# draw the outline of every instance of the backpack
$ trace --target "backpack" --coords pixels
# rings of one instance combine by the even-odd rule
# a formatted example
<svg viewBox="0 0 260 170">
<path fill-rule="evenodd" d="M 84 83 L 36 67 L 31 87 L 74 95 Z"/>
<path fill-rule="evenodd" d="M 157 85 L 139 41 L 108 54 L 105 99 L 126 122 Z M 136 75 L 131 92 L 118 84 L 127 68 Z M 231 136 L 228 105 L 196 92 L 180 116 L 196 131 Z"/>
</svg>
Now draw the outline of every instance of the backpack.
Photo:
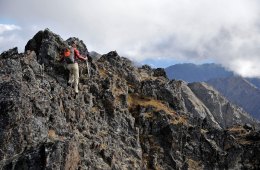
<svg viewBox="0 0 260 170">
<path fill-rule="evenodd" d="M 64 53 L 64 58 L 66 63 L 69 64 L 73 64 L 75 60 L 74 55 L 74 48 L 69 46 L 70 47 L 65 48 Z"/>
</svg>

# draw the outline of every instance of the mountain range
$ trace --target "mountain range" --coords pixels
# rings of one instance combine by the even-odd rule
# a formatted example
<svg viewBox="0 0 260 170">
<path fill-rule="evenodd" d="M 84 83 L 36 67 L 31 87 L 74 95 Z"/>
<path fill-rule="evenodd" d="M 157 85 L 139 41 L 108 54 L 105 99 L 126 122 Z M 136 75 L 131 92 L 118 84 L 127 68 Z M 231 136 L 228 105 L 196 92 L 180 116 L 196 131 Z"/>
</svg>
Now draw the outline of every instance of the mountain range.
<svg viewBox="0 0 260 170">
<path fill-rule="evenodd" d="M 173 79 L 182 80 L 189 82 L 199 82 L 206 81 L 210 79 L 225 77 L 229 77 L 234 75 L 234 73 L 230 71 L 228 71 L 220 65 L 219 65 L 212 63 L 200 65 L 198 65 L 190 63 L 185 63 L 183 64 L 176 64 L 165 68 L 165 70 L 169 79 Z"/>
<path fill-rule="evenodd" d="M 18 53 L 17 47 L 1 53 L 0 59 L 0 170 L 31 170 L 46 169 L 51 170 L 62 169 L 67 170 L 110 169 L 114 170 L 129 169 L 160 169 L 164 170 L 179 169 L 183 170 L 196 169 L 260 169 L 260 124 L 241 108 L 234 105 L 208 84 L 200 82 L 191 84 L 181 80 L 169 80 L 163 68 L 154 69 L 146 65 L 137 68 L 129 59 L 120 56 L 115 50 L 97 57 L 87 63 L 79 62 L 80 75 L 79 86 L 79 93 L 75 94 L 74 89 L 67 84 L 69 72 L 66 68 L 66 64 L 59 61 L 64 47 L 73 41 L 77 43 L 77 47 L 81 54 L 86 54 L 88 50 L 84 42 L 75 37 L 64 40 L 58 35 L 47 29 L 38 32 L 27 42 L 24 53 Z"/>
<path fill-rule="evenodd" d="M 259 90 L 260 84 L 260 79 L 256 78 L 245 78 L 241 77 L 219 65 L 211 63 L 211 64 L 196 65 L 194 64 L 178 64 L 165 68 L 167 75 L 171 79 L 179 79 L 183 80 L 187 82 L 205 82 L 212 86 L 228 99 L 228 100 L 237 105 L 241 107 L 247 112 L 251 114 L 254 117 L 260 120 L 260 88 Z"/>
</svg>

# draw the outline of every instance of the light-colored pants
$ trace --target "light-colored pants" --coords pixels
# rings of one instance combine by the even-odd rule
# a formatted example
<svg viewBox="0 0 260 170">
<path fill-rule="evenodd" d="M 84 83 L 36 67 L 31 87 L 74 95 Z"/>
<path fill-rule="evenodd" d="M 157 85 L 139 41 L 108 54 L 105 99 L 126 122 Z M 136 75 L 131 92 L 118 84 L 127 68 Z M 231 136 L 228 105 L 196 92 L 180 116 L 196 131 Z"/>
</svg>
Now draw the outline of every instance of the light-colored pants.
<svg viewBox="0 0 260 170">
<path fill-rule="evenodd" d="M 78 93 L 79 89 L 78 91 L 79 77 L 79 70 L 78 63 L 74 63 L 72 64 L 68 64 L 68 65 L 67 67 L 70 73 L 69 76 L 69 83 L 72 83 L 70 84 L 74 83 L 74 88 L 76 93 Z"/>
</svg>

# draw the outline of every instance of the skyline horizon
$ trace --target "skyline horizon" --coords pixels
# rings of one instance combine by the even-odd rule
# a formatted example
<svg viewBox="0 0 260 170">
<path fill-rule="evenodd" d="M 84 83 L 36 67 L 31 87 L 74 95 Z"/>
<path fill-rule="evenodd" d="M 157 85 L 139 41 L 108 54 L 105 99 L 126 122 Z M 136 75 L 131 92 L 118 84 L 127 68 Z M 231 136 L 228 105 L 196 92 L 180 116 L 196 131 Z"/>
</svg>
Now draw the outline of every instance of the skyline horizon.
<svg viewBox="0 0 260 170">
<path fill-rule="evenodd" d="M 152 68 L 162 68 L 166 69 L 167 68 L 175 65 L 192 64 L 197 66 L 201 66 L 207 64 L 212 64 L 221 66 L 221 67 L 227 71 L 233 72 L 235 74 L 239 74 L 235 72 L 231 70 L 230 70 L 222 65 L 222 64 L 214 62 L 215 61 L 209 60 L 198 61 L 194 62 L 185 60 L 180 61 L 182 60 L 168 59 L 166 56 L 164 60 L 164 57 L 162 57 L 156 60 L 154 59 L 149 59 L 139 62 L 132 59 L 127 56 L 123 56 L 119 54 L 121 57 L 125 57 L 131 60 L 134 64 L 138 66 L 141 65 L 148 65 Z M 72 37 L 69 37 L 65 39 L 62 38 L 62 36 L 54 32 L 48 28 L 44 28 L 46 29 L 39 30 L 30 38 L 27 40 L 23 47 L 21 47 L 15 46 L 5 50 L 2 50 L 2 52 L 0 48 L 0 54 L 13 48 L 17 47 L 19 53 L 24 53 L 25 47 L 29 40 L 35 36 L 39 31 L 43 31 L 47 29 L 55 34 L 59 35 L 64 41 Z M 102 53 L 102 54 L 97 51 L 93 50 L 88 51 L 91 52 L 96 52 L 99 54 L 103 55 L 108 53 L 113 50 L 111 50 L 106 52 L 107 53 Z M 240 75 L 238 75 L 244 78 L 260 78 L 260 77 L 248 77 Z M 87 47 L 89 49 L 87 45 L 82 39 L 83 42 Z M 81 40 L 80 37 L 75 37 L 78 38 Z M 160 61 L 162 62 L 157 62 Z M 21 50 L 22 49 L 24 50 Z"/>
</svg>

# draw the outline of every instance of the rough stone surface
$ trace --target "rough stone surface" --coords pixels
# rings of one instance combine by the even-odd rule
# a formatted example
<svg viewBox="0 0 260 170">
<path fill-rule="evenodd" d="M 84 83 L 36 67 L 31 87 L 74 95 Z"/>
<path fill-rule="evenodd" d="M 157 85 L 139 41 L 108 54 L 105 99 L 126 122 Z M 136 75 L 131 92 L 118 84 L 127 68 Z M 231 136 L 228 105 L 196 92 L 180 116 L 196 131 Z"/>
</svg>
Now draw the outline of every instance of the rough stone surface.
<svg viewBox="0 0 260 170">
<path fill-rule="evenodd" d="M 161 76 L 167 78 L 167 77 L 166 73 L 163 68 L 156 68 L 158 69 L 154 69 L 154 73 L 153 76 L 157 77 Z"/>
<path fill-rule="evenodd" d="M 18 48 L 16 47 L 14 48 L 9 50 L 2 53 L 1 56 L 3 58 L 9 58 L 13 56 L 18 54 Z"/>
<path fill-rule="evenodd" d="M 96 60 L 90 65 L 91 73 L 90 78 L 87 74 L 85 63 L 79 63 L 80 75 L 79 94 L 75 95 L 73 88 L 67 85 L 68 75 L 63 63 L 58 63 L 60 51 L 67 42 L 62 40 L 59 36 L 46 29 L 37 33 L 26 45 L 26 52 L 4 57 L 0 56 L 0 169 L 6 170 L 13 169 L 28 169 L 32 170 L 39 169 L 68 169 L 72 170 L 105 169 L 119 170 L 124 169 L 254 169 L 260 169 L 260 133 L 254 128 L 256 124 L 236 125 L 231 126 L 227 129 L 221 126 L 221 122 L 213 115 L 211 110 L 216 108 L 208 108 L 209 103 L 200 100 L 195 91 L 181 81 L 169 81 L 160 70 L 155 75 L 153 69 L 146 66 L 141 68 L 134 67 L 131 61 L 126 58 L 120 57 L 116 51 L 112 51 Z M 86 46 L 82 45 L 84 51 Z M 213 103 L 211 107 L 216 107 Z"/>
<path fill-rule="evenodd" d="M 207 107 L 215 119 L 219 123 L 221 127 L 226 127 L 231 126 L 237 124 L 247 124 L 245 123 L 253 124 L 257 124 L 257 121 L 255 120 L 247 113 L 241 108 L 237 107 L 238 106 L 233 105 L 217 91 L 212 87 L 208 85 L 205 83 L 190 83 L 188 86 L 191 88 L 194 93 Z"/>
</svg>

